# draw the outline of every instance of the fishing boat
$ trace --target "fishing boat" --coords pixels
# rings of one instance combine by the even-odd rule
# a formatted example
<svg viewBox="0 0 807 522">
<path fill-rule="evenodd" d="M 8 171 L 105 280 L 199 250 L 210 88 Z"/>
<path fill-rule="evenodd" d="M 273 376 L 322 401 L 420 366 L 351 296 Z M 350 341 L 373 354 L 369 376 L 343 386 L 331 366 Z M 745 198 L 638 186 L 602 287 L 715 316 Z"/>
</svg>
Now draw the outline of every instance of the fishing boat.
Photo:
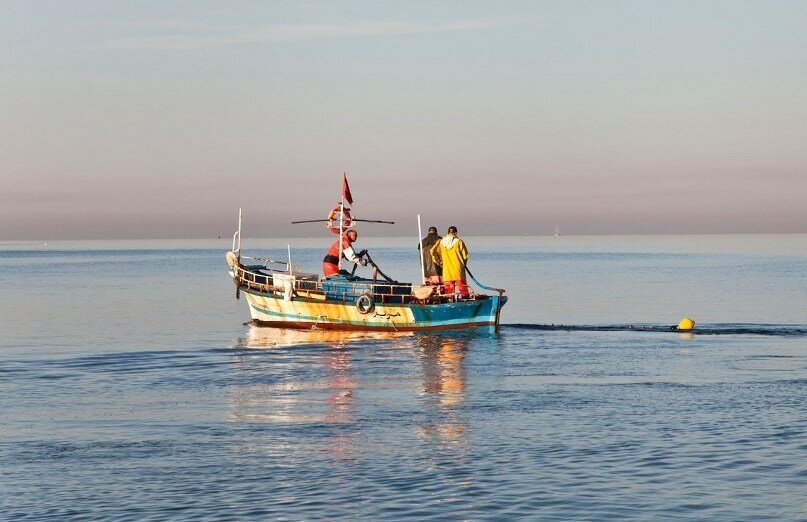
<svg viewBox="0 0 807 522">
<path fill-rule="evenodd" d="M 444 292 L 442 286 L 425 284 L 426 278 L 416 284 L 396 281 L 386 276 L 365 250 L 358 254 L 372 270 L 372 278 L 355 276 L 356 265 L 350 273 L 341 269 L 342 257 L 340 240 L 339 273 L 325 277 L 305 271 L 292 264 L 290 245 L 286 262 L 243 255 L 241 248 L 241 213 L 239 209 L 238 229 L 233 236 L 233 248 L 225 254 L 230 274 L 236 284 L 236 298 L 244 295 L 248 304 L 253 324 L 261 326 L 302 329 L 346 330 L 404 332 L 490 327 L 498 329 L 502 307 L 507 301 L 504 290 L 485 286 L 478 282 L 466 265 L 466 272 L 475 284 L 467 296 Z M 360 222 L 393 223 L 388 221 L 355 219 L 344 202 L 353 203 L 345 175 L 341 203 L 330 211 L 326 219 L 298 221 L 292 223 L 325 222 L 328 230 L 341 237 L 346 230 Z M 490 291 L 488 295 L 476 289 Z"/>
</svg>

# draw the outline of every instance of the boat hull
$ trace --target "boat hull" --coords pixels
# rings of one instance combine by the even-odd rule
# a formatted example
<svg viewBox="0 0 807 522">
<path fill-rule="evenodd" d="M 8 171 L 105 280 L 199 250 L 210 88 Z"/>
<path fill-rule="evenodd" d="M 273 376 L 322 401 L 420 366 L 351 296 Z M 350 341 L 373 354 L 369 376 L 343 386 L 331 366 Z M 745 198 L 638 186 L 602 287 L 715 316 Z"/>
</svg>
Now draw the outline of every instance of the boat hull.
<svg viewBox="0 0 807 522">
<path fill-rule="evenodd" d="M 391 331 L 422 331 L 460 329 L 495 325 L 498 312 L 508 299 L 504 296 L 490 296 L 484 299 L 436 304 L 375 304 L 372 310 L 362 314 L 354 303 L 311 299 L 299 299 L 285 300 L 280 296 L 242 289 L 248 303 L 253 321 L 260 325 L 286 328 L 338 330 Z"/>
</svg>

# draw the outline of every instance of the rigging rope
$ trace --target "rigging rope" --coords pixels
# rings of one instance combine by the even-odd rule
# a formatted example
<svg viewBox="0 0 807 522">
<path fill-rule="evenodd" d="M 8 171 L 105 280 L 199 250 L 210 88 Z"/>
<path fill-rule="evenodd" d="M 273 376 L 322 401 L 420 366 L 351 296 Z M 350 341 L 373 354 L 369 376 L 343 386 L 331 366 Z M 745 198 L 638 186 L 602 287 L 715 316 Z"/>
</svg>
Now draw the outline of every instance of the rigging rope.
<svg viewBox="0 0 807 522">
<path fill-rule="evenodd" d="M 465 270 L 477 286 L 485 290 L 497 292 L 501 294 L 506 291 L 503 289 L 495 288 L 484 285 L 478 281 L 465 263 L 463 263 Z"/>
</svg>

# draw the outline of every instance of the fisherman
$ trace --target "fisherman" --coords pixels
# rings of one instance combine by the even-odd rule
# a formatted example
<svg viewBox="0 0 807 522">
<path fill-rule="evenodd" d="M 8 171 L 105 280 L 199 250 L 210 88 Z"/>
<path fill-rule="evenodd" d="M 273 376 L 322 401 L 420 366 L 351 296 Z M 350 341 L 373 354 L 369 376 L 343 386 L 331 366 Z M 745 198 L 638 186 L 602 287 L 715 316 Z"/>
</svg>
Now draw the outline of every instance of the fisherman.
<svg viewBox="0 0 807 522">
<path fill-rule="evenodd" d="M 438 285 L 442 283 L 442 267 L 433 261 L 431 253 L 432 249 L 442 238 L 438 233 L 437 228 L 432 226 L 428 230 L 428 235 L 422 239 L 418 248 L 421 252 L 424 272 L 425 282 L 432 285 Z"/>
<path fill-rule="evenodd" d="M 451 294 L 456 291 L 461 297 L 468 297 L 469 291 L 466 281 L 466 272 L 465 267 L 469 256 L 467 249 L 463 241 L 457 237 L 457 230 L 456 226 L 450 226 L 446 235 L 431 248 L 431 256 L 434 263 L 441 265 L 442 269 L 443 286 L 445 294 Z"/>
<path fill-rule="evenodd" d="M 357 239 L 358 235 L 356 229 L 349 229 L 342 237 L 342 256 L 349 261 L 362 266 L 366 266 L 367 260 L 356 255 L 352 245 Z M 322 264 L 324 276 L 330 276 L 339 273 L 339 261 L 340 243 L 338 239 L 328 250 Z M 343 269 L 341 272 L 347 273 Z"/>
</svg>

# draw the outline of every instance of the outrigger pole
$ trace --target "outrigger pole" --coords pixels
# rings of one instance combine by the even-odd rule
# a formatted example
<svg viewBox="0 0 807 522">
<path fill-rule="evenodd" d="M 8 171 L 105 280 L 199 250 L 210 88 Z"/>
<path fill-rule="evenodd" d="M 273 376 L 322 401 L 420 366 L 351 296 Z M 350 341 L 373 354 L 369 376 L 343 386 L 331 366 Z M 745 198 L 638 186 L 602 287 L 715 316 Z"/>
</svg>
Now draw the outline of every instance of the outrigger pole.
<svg viewBox="0 0 807 522">
<path fill-rule="evenodd" d="M 350 221 L 357 222 L 375 223 L 388 224 L 395 224 L 395 221 L 374 220 L 362 219 L 356 219 L 354 218 Z M 328 219 L 314 219 L 312 220 L 292 221 L 291 224 L 315 223 L 322 222 L 328 222 Z"/>
<path fill-rule="evenodd" d="M 348 215 L 348 223 L 345 222 L 345 199 L 351 204 L 353 203 L 346 177 L 346 173 L 343 173 L 343 182 L 340 201 L 338 205 L 339 213 L 338 241 L 339 247 L 339 253 L 337 265 L 337 271 L 342 272 L 342 261 L 344 249 L 343 237 L 346 226 L 354 222 L 382 223 L 389 224 L 395 224 L 391 221 L 354 219 Z M 327 219 L 320 219 L 292 221 L 291 224 L 322 222 L 328 223 L 328 227 L 333 231 L 333 218 L 337 208 L 333 208 Z"/>
</svg>

